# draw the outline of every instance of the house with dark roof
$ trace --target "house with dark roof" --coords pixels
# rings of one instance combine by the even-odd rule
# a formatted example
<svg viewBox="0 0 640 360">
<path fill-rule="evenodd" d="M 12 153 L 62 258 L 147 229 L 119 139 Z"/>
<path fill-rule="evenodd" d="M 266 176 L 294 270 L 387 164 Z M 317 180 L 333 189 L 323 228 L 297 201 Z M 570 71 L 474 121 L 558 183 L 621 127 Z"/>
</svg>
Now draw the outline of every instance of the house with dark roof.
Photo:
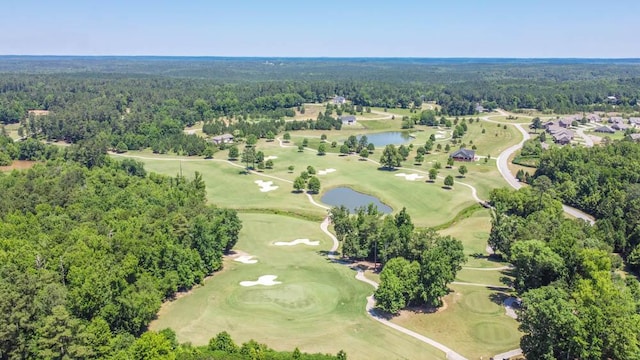
<svg viewBox="0 0 640 360">
<path fill-rule="evenodd" d="M 554 142 L 561 145 L 566 145 L 570 143 L 572 139 L 573 138 L 568 135 L 563 133 L 563 134 L 554 135 Z"/>
<path fill-rule="evenodd" d="M 475 152 L 476 151 L 468 149 L 462 148 L 458 150 L 457 150 L 450 154 L 450 156 L 453 160 L 458 161 L 474 161 L 475 159 Z"/>
<path fill-rule="evenodd" d="M 607 126 L 600 126 L 594 130 L 595 132 L 604 133 L 615 133 L 615 130 Z"/>
<path fill-rule="evenodd" d="M 356 122 L 356 117 L 353 115 L 344 115 L 346 116 L 341 116 L 340 115 L 339 120 L 341 120 L 343 125 L 354 125 Z"/>
<path fill-rule="evenodd" d="M 346 102 L 346 101 L 345 97 L 341 96 L 335 96 L 333 99 L 333 103 L 336 104 L 345 104 Z"/>
<path fill-rule="evenodd" d="M 615 123 L 610 127 L 615 130 L 623 131 L 629 128 L 629 126 L 623 123 Z"/>
<path fill-rule="evenodd" d="M 572 117 L 568 117 L 566 118 L 561 118 L 558 122 L 558 126 L 565 128 L 567 128 L 571 126 L 574 120 Z"/>
<path fill-rule="evenodd" d="M 609 119 L 609 123 L 623 123 L 623 118 L 621 117 L 610 117 Z"/>
<path fill-rule="evenodd" d="M 547 132 L 552 135 L 555 143 L 562 144 L 568 144 L 574 137 L 574 132 L 571 130 L 565 128 L 558 125 L 554 125 L 547 128 Z"/>
<path fill-rule="evenodd" d="M 221 134 L 223 135 L 214 136 L 211 140 L 213 143 L 219 145 L 219 144 L 232 143 L 234 139 L 233 135 L 229 134 Z"/>
</svg>

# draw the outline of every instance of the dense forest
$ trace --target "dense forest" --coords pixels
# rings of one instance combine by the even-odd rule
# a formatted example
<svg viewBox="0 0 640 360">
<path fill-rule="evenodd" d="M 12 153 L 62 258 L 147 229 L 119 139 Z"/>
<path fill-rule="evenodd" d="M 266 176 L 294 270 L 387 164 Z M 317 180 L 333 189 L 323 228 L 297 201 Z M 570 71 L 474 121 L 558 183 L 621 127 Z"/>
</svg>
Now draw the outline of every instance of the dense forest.
<svg viewBox="0 0 640 360">
<path fill-rule="evenodd" d="M 145 331 L 148 324 L 155 316 L 163 300 L 202 282 L 205 276 L 220 268 L 222 255 L 235 245 L 241 224 L 235 212 L 206 205 L 204 183 L 198 173 L 192 181 L 180 176 L 173 178 L 146 173 L 141 164 L 131 160 L 119 162 L 106 158 L 102 165 L 89 169 L 81 164 L 59 158 L 25 171 L 0 174 L 0 280 L 0 358 L 101 358 L 129 349 L 135 338 Z"/>
<path fill-rule="evenodd" d="M 550 183 L 541 176 L 532 188 L 523 188 L 516 192 L 504 189 L 493 190 L 490 201 L 494 207 L 489 244 L 515 266 L 515 277 L 514 286 L 522 300 L 522 307 L 518 316 L 521 331 L 525 332 L 520 345 L 528 359 L 636 359 L 640 354 L 640 285 L 634 277 L 623 272 L 623 260 L 616 254 L 612 253 L 616 244 L 611 243 L 609 230 L 600 223 L 593 227 L 581 220 L 571 220 L 564 217 L 561 202 L 555 199 L 553 191 L 549 191 Z"/>
<path fill-rule="evenodd" d="M 603 238 L 612 249 L 626 258 L 628 263 L 637 269 L 640 264 L 640 215 L 640 146 L 632 141 L 618 141 L 603 146 L 588 148 L 579 147 L 573 148 L 554 148 L 541 154 L 539 166 L 534 175 L 534 183 L 539 183 L 565 202 L 595 216 L 598 228 L 602 230 Z"/>
<path fill-rule="evenodd" d="M 336 118 L 327 115 L 286 129 L 282 120 L 303 103 L 323 102 L 337 95 L 345 96 L 353 107 L 419 108 L 425 100 L 441 105 L 441 115 L 474 115 L 478 103 L 490 109 L 499 107 L 510 110 L 529 108 L 558 113 L 600 110 L 635 110 L 640 96 L 640 64 L 632 61 L 588 62 L 489 60 L 463 61 L 391 59 L 364 60 L 350 59 L 283 59 L 113 58 L 1 57 L 0 65 L 0 124 L 21 123 L 21 134 L 25 136 L 39 135 L 49 140 L 62 140 L 73 143 L 98 137 L 104 138 L 109 148 L 123 151 L 150 148 L 159 153 L 172 152 L 188 155 L 203 155 L 211 146 L 200 137 L 183 133 L 183 129 L 200 121 L 207 122 L 207 134 L 239 131 L 244 136 L 251 134 L 264 138 L 267 134 L 306 128 L 339 129 Z M 26 116 L 31 109 L 49 110 L 48 116 Z M 616 96 L 613 103 L 607 96 Z M 254 122 L 265 119 L 270 123 Z"/>
</svg>

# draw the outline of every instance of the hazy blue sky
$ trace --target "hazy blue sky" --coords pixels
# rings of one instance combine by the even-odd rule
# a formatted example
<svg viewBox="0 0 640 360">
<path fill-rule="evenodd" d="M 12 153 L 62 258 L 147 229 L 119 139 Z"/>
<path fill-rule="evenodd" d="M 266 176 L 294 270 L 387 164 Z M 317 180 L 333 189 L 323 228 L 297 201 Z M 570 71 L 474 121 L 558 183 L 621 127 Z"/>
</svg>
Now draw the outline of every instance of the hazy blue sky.
<svg viewBox="0 0 640 360">
<path fill-rule="evenodd" d="M 265 56 L 396 57 L 640 57 L 640 0 L 603 1 L 583 0 L 466 0 L 422 1 L 396 0 L 392 1 L 336 0 L 315 1 L 274 0 L 270 1 L 216 0 L 104 0 L 3 0 L 0 27 L 0 54 L 135 55 Z"/>
</svg>

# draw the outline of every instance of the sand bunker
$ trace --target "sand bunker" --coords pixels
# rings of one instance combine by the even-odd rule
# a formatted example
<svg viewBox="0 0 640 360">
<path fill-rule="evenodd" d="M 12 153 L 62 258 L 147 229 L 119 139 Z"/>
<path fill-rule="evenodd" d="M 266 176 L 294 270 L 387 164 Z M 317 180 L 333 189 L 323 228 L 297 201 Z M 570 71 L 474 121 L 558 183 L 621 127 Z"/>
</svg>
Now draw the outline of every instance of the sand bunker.
<svg viewBox="0 0 640 360">
<path fill-rule="evenodd" d="M 336 170 L 337 169 L 329 168 L 324 170 L 319 170 L 318 173 L 318 175 L 325 175 L 329 173 L 335 172 Z"/>
<path fill-rule="evenodd" d="M 299 244 L 303 244 L 311 246 L 318 246 L 320 242 L 318 241 L 311 241 L 308 239 L 295 239 L 295 240 L 288 242 L 275 242 L 274 245 L 279 246 L 294 246 Z"/>
<path fill-rule="evenodd" d="M 281 282 L 277 281 L 273 281 L 278 277 L 274 275 L 264 275 L 259 277 L 257 281 L 243 281 L 239 283 L 241 286 L 245 287 L 249 287 L 258 285 L 271 286 L 279 284 L 281 284 Z"/>
<path fill-rule="evenodd" d="M 267 192 L 272 191 L 278 189 L 278 186 L 273 186 L 273 182 L 271 181 L 256 180 L 255 183 L 260 187 L 260 191 L 263 192 Z"/>
<path fill-rule="evenodd" d="M 425 177 L 417 174 L 411 174 L 399 173 L 394 176 L 400 177 L 404 177 L 404 178 L 409 181 L 413 181 L 424 178 Z"/>
<path fill-rule="evenodd" d="M 256 259 L 251 259 L 255 256 L 249 255 L 243 255 L 234 259 L 234 261 L 240 262 L 246 264 L 254 264 L 258 262 Z"/>
<path fill-rule="evenodd" d="M 274 160 L 278 158 L 277 156 L 268 156 L 264 158 L 265 161 L 270 160 Z"/>
<path fill-rule="evenodd" d="M 515 310 L 515 309 L 518 305 L 518 300 L 514 297 L 507 297 L 503 302 L 504 308 L 505 306 L 505 311 L 506 315 L 514 319 L 517 319 L 517 314 Z"/>
</svg>

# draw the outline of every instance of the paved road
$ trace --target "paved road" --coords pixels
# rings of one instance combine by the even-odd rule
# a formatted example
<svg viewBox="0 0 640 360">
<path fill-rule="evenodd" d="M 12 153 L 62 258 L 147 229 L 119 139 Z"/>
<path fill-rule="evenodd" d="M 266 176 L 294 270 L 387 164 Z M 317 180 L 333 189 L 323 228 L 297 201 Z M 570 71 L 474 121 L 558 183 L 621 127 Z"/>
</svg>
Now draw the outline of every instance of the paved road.
<svg viewBox="0 0 640 360">
<path fill-rule="evenodd" d="M 514 289 L 512 288 L 507 286 L 477 283 L 473 283 L 455 281 L 450 283 L 456 285 L 470 286 L 483 287 L 497 289 L 508 291 Z"/>
<path fill-rule="evenodd" d="M 593 147 L 594 145 L 592 138 L 584 133 L 585 128 L 578 128 L 576 131 L 576 132 L 584 141 L 584 146 L 589 147 Z"/>
<path fill-rule="evenodd" d="M 516 356 L 522 355 L 523 353 L 521 349 L 516 349 L 507 352 L 495 355 L 493 357 L 494 360 L 500 360 L 509 359 Z"/>
<path fill-rule="evenodd" d="M 522 141 L 515 145 L 510 147 L 502 152 L 497 159 L 497 166 L 500 173 L 504 179 L 508 182 L 510 186 L 516 189 L 520 189 L 522 185 L 513 175 L 509 169 L 508 165 L 508 161 L 511 156 L 522 147 L 525 141 L 531 138 L 531 136 L 525 128 L 521 124 L 513 123 L 507 123 L 490 120 L 486 117 L 482 117 L 483 120 L 489 122 L 514 125 L 518 129 L 523 136 Z M 593 225 L 595 222 L 593 216 L 575 208 L 563 204 L 563 211 L 576 218 L 582 219 Z M 508 115 L 507 113 L 500 109 L 497 111 L 503 115 Z"/>
</svg>

